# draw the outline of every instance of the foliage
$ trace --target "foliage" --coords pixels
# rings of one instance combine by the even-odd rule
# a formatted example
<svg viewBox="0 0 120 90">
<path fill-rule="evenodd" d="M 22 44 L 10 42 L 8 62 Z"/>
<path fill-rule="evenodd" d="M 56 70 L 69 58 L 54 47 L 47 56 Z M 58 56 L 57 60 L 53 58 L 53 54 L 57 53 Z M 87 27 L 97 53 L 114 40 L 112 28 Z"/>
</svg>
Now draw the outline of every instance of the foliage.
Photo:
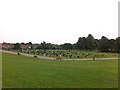
<svg viewBox="0 0 120 90">
<path fill-rule="evenodd" d="M 99 48 L 100 47 L 99 49 L 104 52 L 108 52 L 109 50 L 109 42 L 107 38 L 103 36 L 100 40 Z"/>
</svg>

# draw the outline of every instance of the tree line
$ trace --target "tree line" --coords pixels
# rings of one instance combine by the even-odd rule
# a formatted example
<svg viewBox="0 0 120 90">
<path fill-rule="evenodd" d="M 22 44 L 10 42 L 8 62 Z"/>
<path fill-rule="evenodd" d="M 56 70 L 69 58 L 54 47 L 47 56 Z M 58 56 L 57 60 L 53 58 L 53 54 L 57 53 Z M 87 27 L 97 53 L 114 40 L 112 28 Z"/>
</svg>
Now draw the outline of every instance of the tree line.
<svg viewBox="0 0 120 90">
<path fill-rule="evenodd" d="M 94 50 L 98 50 L 102 52 L 120 52 L 120 37 L 118 37 L 115 39 L 108 39 L 107 37 L 103 36 L 102 35 L 101 39 L 96 39 L 93 37 L 94 36 L 90 34 L 86 37 L 79 37 L 77 42 L 73 44 L 69 43 L 65 43 L 60 45 L 55 44 L 47 43 L 45 41 L 40 44 L 38 44 L 36 48 L 32 47 L 35 45 L 30 42 L 26 44 L 31 44 L 32 46 L 31 50 L 32 49 L 44 49 L 46 50 L 51 49 L 55 50 L 53 49 L 57 49 L 72 50 L 92 50 L 90 51 Z M 18 43 L 14 44 L 14 49 L 20 49 L 20 45 L 21 44 Z"/>
<path fill-rule="evenodd" d="M 102 35 L 101 39 L 94 39 L 94 37 L 90 34 L 89 33 L 88 37 L 80 37 L 75 45 L 75 48 L 81 50 L 99 50 L 103 52 L 120 52 L 120 37 L 119 37 L 115 39 L 108 39 L 107 37 L 103 36 Z"/>
</svg>

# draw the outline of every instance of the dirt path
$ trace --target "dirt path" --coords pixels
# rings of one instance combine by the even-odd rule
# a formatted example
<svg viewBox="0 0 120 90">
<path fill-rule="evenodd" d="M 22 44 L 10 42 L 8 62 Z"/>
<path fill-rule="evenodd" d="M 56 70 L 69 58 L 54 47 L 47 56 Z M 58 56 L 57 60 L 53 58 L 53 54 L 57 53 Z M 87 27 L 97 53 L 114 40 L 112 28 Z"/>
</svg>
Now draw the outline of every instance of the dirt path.
<svg viewBox="0 0 120 90">
<path fill-rule="evenodd" d="M 93 60 L 93 58 L 85 58 L 73 59 L 68 59 L 64 58 L 61 60 Z M 95 60 L 112 60 L 116 59 L 117 60 L 119 58 L 95 58 Z M 45 59 L 55 60 L 55 58 L 48 57 L 44 56 L 37 56 L 38 58 Z M 12 54 L 16 54 L 18 53 L 14 52 L 4 50 L 0 50 L 0 52 L 3 52 Z M 19 53 L 24 56 L 34 57 L 35 56 L 31 54 Z"/>
</svg>

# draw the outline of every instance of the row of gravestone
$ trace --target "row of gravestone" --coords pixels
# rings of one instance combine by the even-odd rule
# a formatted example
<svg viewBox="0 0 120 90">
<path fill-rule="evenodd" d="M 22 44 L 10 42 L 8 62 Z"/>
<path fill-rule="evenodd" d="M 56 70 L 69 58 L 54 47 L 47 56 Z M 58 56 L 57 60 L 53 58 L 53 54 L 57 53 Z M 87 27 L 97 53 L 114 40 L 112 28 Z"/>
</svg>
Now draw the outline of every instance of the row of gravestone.
<svg viewBox="0 0 120 90">
<path fill-rule="evenodd" d="M 106 57 L 107 54 L 100 53 L 102 54 L 98 53 L 90 52 L 79 51 L 75 51 L 71 50 L 72 51 L 68 50 L 22 50 L 20 52 L 29 54 L 38 55 L 42 56 L 41 55 L 43 56 L 54 57 L 61 55 L 62 57 L 69 58 L 87 58 L 98 57 L 103 58 L 101 57 Z"/>
</svg>

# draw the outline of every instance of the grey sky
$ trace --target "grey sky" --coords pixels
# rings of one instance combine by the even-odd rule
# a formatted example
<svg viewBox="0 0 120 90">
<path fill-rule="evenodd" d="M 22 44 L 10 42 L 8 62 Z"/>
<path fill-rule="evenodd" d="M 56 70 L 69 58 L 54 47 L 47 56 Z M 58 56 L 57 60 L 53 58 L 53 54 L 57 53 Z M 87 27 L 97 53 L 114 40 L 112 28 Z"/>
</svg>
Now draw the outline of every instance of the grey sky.
<svg viewBox="0 0 120 90">
<path fill-rule="evenodd" d="M 11 43 L 20 42 L 27 42 L 40 43 L 43 41 L 59 44 L 65 43 L 75 43 L 78 39 L 80 37 L 85 37 L 89 34 L 91 34 L 96 38 L 101 38 L 101 36 L 105 36 L 109 38 L 116 38 L 118 35 L 118 1 L 120 0 L 0 0 L 0 42 L 13 42 Z"/>
</svg>

